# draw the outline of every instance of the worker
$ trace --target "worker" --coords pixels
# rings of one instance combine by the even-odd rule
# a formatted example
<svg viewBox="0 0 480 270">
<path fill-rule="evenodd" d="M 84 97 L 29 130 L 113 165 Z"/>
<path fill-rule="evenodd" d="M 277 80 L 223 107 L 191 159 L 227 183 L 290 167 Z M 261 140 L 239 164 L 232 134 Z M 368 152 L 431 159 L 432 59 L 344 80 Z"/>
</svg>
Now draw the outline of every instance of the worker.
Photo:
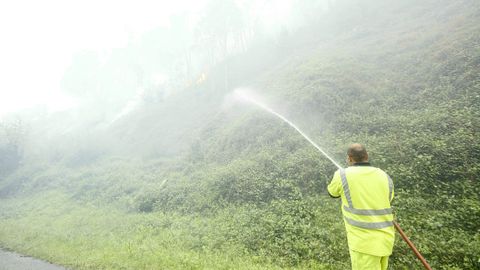
<svg viewBox="0 0 480 270">
<path fill-rule="evenodd" d="M 347 162 L 349 166 L 336 171 L 327 189 L 331 197 L 342 199 L 342 212 L 346 229 L 348 244 L 352 266 L 352 270 L 385 270 L 388 266 L 388 259 L 392 252 L 393 248 L 395 235 L 392 210 L 390 203 L 394 195 L 393 183 L 390 177 L 382 170 L 370 165 L 366 149 L 363 145 L 356 143 L 349 146 L 347 153 Z"/>
</svg>

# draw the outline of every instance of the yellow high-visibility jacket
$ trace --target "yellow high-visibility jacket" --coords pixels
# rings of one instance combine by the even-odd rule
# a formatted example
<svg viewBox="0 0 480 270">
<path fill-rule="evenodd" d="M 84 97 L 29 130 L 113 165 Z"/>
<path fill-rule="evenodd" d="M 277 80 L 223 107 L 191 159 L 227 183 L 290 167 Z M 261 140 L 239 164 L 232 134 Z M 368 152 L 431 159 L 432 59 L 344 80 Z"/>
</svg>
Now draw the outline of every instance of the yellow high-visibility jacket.
<svg viewBox="0 0 480 270">
<path fill-rule="evenodd" d="M 331 182 L 328 186 L 328 192 L 333 197 L 341 197 L 342 203 L 342 212 L 346 228 L 348 244 L 350 249 L 359 252 L 377 256 L 388 256 L 392 253 L 395 235 L 392 210 L 390 203 L 394 195 L 393 183 L 391 179 L 383 170 L 373 167 L 368 163 L 358 163 L 345 169 L 340 169 L 336 171 Z"/>
</svg>

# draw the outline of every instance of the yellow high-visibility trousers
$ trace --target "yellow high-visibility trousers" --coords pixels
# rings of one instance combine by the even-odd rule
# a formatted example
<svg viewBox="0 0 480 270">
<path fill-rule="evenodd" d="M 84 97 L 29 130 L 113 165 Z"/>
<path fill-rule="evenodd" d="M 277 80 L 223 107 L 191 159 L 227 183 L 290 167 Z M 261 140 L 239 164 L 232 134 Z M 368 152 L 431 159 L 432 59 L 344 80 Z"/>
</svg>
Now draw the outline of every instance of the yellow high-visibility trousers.
<svg viewBox="0 0 480 270">
<path fill-rule="evenodd" d="M 358 252 L 351 250 L 350 249 L 350 253 L 352 268 L 352 270 L 386 270 L 388 267 L 388 256 L 381 257 L 367 254 Z"/>
</svg>

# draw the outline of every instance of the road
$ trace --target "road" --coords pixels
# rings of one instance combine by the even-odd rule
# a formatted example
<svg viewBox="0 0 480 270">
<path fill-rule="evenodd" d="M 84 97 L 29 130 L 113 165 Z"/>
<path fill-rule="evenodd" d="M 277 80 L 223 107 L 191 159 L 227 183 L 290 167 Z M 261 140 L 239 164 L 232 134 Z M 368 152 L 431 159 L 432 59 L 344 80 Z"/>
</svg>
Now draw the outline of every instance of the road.
<svg viewBox="0 0 480 270">
<path fill-rule="evenodd" d="M 48 263 L 31 257 L 27 257 L 19 254 L 7 251 L 0 249 L 0 270 L 66 270 L 65 268 Z"/>
</svg>

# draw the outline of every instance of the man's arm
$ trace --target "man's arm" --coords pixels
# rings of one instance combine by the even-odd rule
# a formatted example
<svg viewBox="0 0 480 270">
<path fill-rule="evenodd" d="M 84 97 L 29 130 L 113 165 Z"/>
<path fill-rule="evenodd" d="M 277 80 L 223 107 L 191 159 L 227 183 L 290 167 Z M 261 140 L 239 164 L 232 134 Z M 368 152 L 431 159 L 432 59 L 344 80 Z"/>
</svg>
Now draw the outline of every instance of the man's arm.
<svg viewBox="0 0 480 270">
<path fill-rule="evenodd" d="M 341 182 L 340 178 L 339 171 L 336 171 L 330 183 L 327 187 L 327 191 L 331 198 L 340 198 L 342 189 Z"/>
</svg>

